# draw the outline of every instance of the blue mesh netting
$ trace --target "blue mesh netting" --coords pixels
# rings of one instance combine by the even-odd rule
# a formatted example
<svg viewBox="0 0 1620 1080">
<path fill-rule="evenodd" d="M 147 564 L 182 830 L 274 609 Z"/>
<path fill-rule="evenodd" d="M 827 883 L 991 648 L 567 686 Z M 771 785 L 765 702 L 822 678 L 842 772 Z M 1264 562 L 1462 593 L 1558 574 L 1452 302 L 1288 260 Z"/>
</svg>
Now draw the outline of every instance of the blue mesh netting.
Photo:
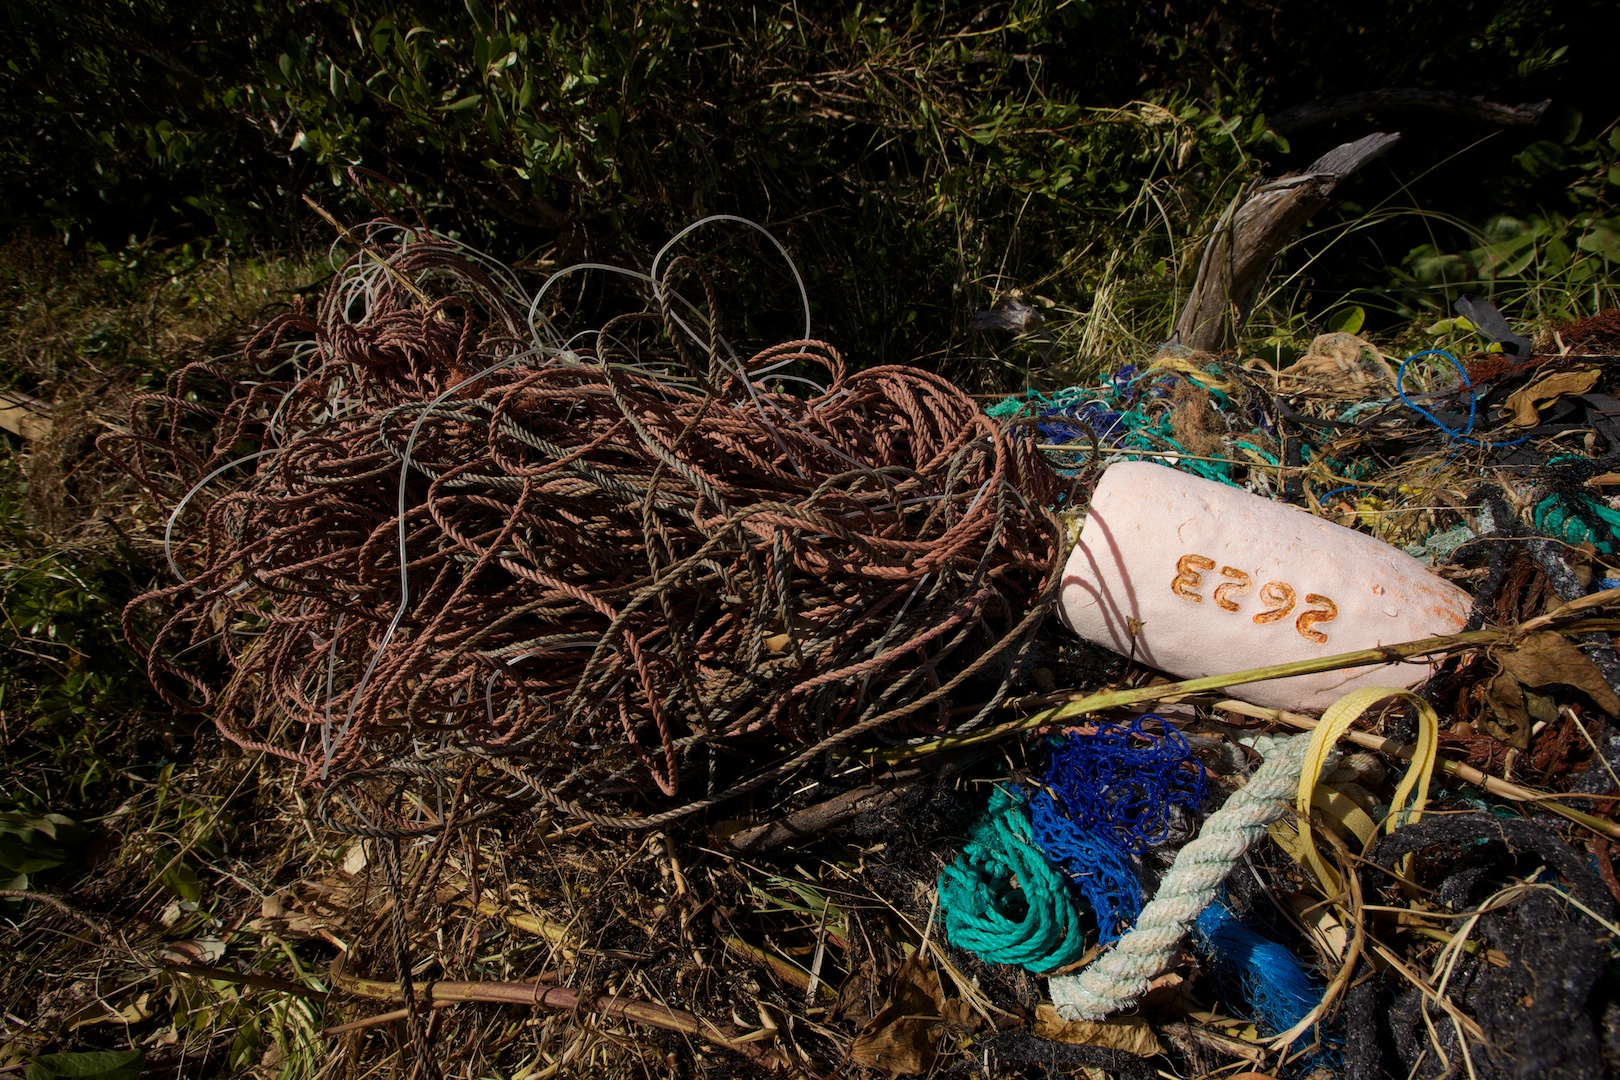
<svg viewBox="0 0 1620 1080">
<path fill-rule="evenodd" d="M 1092 911 L 1099 930 L 1099 943 L 1106 944 L 1115 941 L 1135 922 L 1143 903 L 1141 888 L 1129 856 L 1106 835 L 1081 826 L 1065 816 L 1053 798 L 1045 791 L 1037 791 L 1031 799 L 1032 838 L 1050 863 L 1058 867 L 1085 899 Z"/>
<path fill-rule="evenodd" d="M 1068 820 L 1112 839 L 1117 846 L 1136 855 L 1165 840 L 1170 833 L 1174 805 L 1196 812 L 1205 794 L 1205 776 L 1183 735 L 1162 718 L 1150 715 L 1136 718 L 1128 728 L 1102 723 L 1094 734 L 1071 736 L 1053 748 L 1043 785 L 1059 801 Z M 1163 726 L 1162 736 L 1143 731 L 1143 721 L 1152 719 Z"/>
<path fill-rule="evenodd" d="M 1322 991 L 1313 984 L 1300 961 L 1286 948 L 1261 936 L 1238 919 L 1218 898 L 1197 919 L 1195 939 L 1202 950 L 1212 959 L 1218 975 L 1238 990 L 1253 1012 L 1253 1018 L 1263 1035 L 1277 1035 L 1300 1021 L 1320 999 Z"/>
<path fill-rule="evenodd" d="M 1051 863 L 1061 869 L 1072 887 L 1082 895 L 1094 913 L 1102 944 L 1116 940 L 1133 924 L 1143 905 L 1142 890 L 1130 857 L 1162 841 L 1169 835 L 1173 805 L 1195 810 L 1204 798 L 1204 776 L 1184 737 L 1160 717 L 1138 717 L 1128 728 L 1105 723 L 1093 734 L 1071 736 L 1053 746 L 1041 787 L 1030 799 L 1032 839 Z M 1149 718 L 1163 725 L 1163 735 L 1148 734 L 1141 726 Z"/>
</svg>

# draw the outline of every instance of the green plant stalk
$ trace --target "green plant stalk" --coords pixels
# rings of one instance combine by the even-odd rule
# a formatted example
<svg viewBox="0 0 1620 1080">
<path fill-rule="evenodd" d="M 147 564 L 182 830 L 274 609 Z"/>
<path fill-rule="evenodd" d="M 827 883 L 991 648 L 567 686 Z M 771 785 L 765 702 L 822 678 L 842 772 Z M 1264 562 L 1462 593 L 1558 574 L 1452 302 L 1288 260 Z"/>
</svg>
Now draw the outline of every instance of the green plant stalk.
<svg viewBox="0 0 1620 1080">
<path fill-rule="evenodd" d="M 1465 763 L 1441 757 L 1437 759 L 1436 766 L 1440 771 L 1481 788 L 1497 797 L 1520 803 L 1531 803 L 1594 831 L 1620 841 L 1620 824 L 1563 805 L 1545 793 L 1497 778 Z M 1236 701 L 1224 701 L 1214 704 L 1215 709 L 1278 722 L 1306 731 L 1313 730 L 1320 721 L 1315 718 L 1283 710 L 1271 709 Z M 1352 730 L 1345 733 L 1343 738 L 1359 746 L 1391 757 L 1409 760 L 1414 756 L 1414 746 L 1397 743 L 1368 732 Z"/>
<path fill-rule="evenodd" d="M 864 751 L 858 756 L 890 762 L 978 745 L 1025 731 L 1122 706 L 1222 689 L 1241 684 L 1392 662 L 1424 656 L 1442 655 L 1510 640 L 1523 631 L 1523 626 L 1505 629 L 1483 630 L 1426 638 L 1411 642 L 1371 648 L 1319 658 L 1130 689 L 1107 691 L 1076 697 L 1067 702 L 1027 717 L 970 734 L 947 736 L 921 744 Z M 1546 628 L 1568 635 L 1620 629 L 1620 619 L 1586 619 Z"/>
</svg>

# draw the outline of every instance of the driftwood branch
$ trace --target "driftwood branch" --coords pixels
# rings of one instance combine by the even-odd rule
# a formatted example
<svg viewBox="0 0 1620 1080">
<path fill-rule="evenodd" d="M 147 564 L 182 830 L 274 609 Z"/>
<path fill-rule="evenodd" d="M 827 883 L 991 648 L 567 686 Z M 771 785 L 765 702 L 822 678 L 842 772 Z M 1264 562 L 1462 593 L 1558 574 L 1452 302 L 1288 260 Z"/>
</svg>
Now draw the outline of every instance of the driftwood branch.
<svg viewBox="0 0 1620 1080">
<path fill-rule="evenodd" d="M 48 406 L 34 398 L 16 391 L 2 391 L 0 395 L 0 428 L 29 440 L 40 440 L 49 436 L 52 428 L 52 419 Z"/>
<path fill-rule="evenodd" d="M 777 1069 L 782 1064 L 775 1052 L 760 1039 L 760 1032 L 740 1036 L 690 1013 L 656 1003 L 620 997 L 612 994 L 584 995 L 572 988 L 536 983 L 510 982 L 470 982 L 445 980 L 417 987 L 423 1004 L 434 1008 L 459 1001 L 534 1007 L 563 1011 L 587 1011 L 689 1036 L 749 1057 L 764 1068 Z M 354 996 L 382 1002 L 403 1001 L 403 989 L 398 982 L 379 981 L 333 972 L 336 989 Z"/>
<path fill-rule="evenodd" d="M 1203 254 L 1196 281 L 1174 327 L 1182 345 L 1196 351 L 1214 351 L 1233 344 L 1264 282 L 1272 260 L 1291 236 L 1327 204 L 1339 181 L 1378 157 L 1399 141 L 1399 134 L 1376 133 L 1332 149 L 1302 173 L 1263 182 L 1239 195 L 1225 209 Z"/>
<path fill-rule="evenodd" d="M 1413 88 L 1387 88 L 1359 92 L 1295 105 L 1267 117 L 1269 126 L 1280 134 L 1287 135 L 1310 126 L 1364 113 L 1398 109 L 1422 110 L 1504 126 L 1533 126 L 1540 121 L 1551 104 L 1550 99 L 1535 103 L 1507 105 L 1451 91 Z"/>
<path fill-rule="evenodd" d="M 810 837 L 843 824 L 863 813 L 883 808 L 897 800 L 909 785 L 933 772 L 919 767 L 898 770 L 871 784 L 849 791 L 824 802 L 813 805 L 779 819 L 741 831 L 728 838 L 727 844 L 733 851 L 744 854 L 758 854 Z"/>
</svg>

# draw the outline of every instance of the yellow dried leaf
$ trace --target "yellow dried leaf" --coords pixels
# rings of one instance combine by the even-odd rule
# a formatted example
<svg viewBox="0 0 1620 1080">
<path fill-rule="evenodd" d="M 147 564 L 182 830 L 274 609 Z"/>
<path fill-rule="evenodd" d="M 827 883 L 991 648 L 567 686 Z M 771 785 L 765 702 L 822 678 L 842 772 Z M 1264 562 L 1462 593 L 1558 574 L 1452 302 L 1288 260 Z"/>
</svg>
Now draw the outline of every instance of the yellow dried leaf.
<svg viewBox="0 0 1620 1080">
<path fill-rule="evenodd" d="M 1553 401 L 1562 396 L 1583 394 L 1592 390 L 1599 380 L 1600 372 L 1596 369 L 1580 371 L 1559 372 L 1537 379 L 1509 396 L 1504 406 L 1509 415 L 1508 425 L 1512 427 L 1534 427 L 1539 421 L 1539 407 L 1542 403 Z"/>
<path fill-rule="evenodd" d="M 1061 1017 L 1053 1006 L 1044 1003 L 1037 1009 L 1035 1033 L 1042 1038 L 1077 1045 L 1095 1046 L 1130 1053 L 1141 1058 L 1164 1054 L 1164 1049 L 1147 1020 L 1140 1016 L 1118 1016 L 1099 1021 L 1070 1021 Z"/>
</svg>

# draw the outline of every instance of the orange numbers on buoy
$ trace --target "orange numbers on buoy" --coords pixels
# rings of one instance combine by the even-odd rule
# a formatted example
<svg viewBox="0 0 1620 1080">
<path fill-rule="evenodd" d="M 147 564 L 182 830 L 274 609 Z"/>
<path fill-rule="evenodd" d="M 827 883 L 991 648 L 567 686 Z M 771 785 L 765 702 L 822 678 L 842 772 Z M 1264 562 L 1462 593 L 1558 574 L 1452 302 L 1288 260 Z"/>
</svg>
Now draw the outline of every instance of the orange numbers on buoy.
<svg viewBox="0 0 1620 1080">
<path fill-rule="evenodd" d="M 1296 622 L 1296 628 L 1301 635 L 1316 643 L 1326 643 L 1328 639 L 1326 635 L 1312 628 L 1316 625 L 1331 621 L 1337 617 L 1337 607 L 1331 599 L 1323 595 L 1311 593 L 1306 595 L 1306 602 L 1316 606 L 1301 613 Z"/>
<path fill-rule="evenodd" d="M 1202 585 L 1202 572 L 1214 569 L 1217 565 L 1214 561 L 1200 555 L 1190 554 L 1180 557 L 1176 566 L 1178 574 L 1171 584 L 1172 591 L 1177 595 L 1196 603 L 1202 603 L 1203 596 L 1193 591 Z"/>
<path fill-rule="evenodd" d="M 1176 562 L 1176 574 L 1171 583 L 1171 591 L 1190 602 L 1201 603 L 1204 598 L 1198 590 L 1204 586 L 1203 575 L 1218 568 L 1216 561 L 1200 554 L 1185 554 Z M 1275 580 L 1261 584 L 1257 595 L 1264 608 L 1251 617 L 1255 624 L 1264 625 L 1283 620 L 1293 613 L 1298 601 L 1296 590 L 1289 583 Z M 1316 593 L 1305 593 L 1305 603 L 1309 606 L 1295 618 L 1295 629 L 1303 638 L 1318 644 L 1327 643 L 1328 635 L 1315 628 L 1337 618 L 1338 608 L 1330 598 Z M 1241 611 L 1239 596 L 1253 586 L 1251 574 L 1234 567 L 1220 565 L 1219 574 L 1225 580 L 1216 586 L 1212 596 L 1216 606 L 1226 611 L 1236 613 Z"/>
<path fill-rule="evenodd" d="M 1231 567 L 1221 567 L 1221 575 L 1229 580 L 1216 588 L 1213 596 L 1218 607 L 1234 613 L 1240 609 L 1238 603 L 1231 599 L 1232 594 L 1248 589 L 1252 585 L 1251 575 Z"/>
<path fill-rule="evenodd" d="M 1296 594 L 1291 585 L 1281 581 L 1269 581 L 1261 588 L 1260 599 L 1271 607 L 1253 616 L 1253 621 L 1258 624 L 1268 624 L 1286 618 L 1292 611 L 1296 602 Z"/>
</svg>

